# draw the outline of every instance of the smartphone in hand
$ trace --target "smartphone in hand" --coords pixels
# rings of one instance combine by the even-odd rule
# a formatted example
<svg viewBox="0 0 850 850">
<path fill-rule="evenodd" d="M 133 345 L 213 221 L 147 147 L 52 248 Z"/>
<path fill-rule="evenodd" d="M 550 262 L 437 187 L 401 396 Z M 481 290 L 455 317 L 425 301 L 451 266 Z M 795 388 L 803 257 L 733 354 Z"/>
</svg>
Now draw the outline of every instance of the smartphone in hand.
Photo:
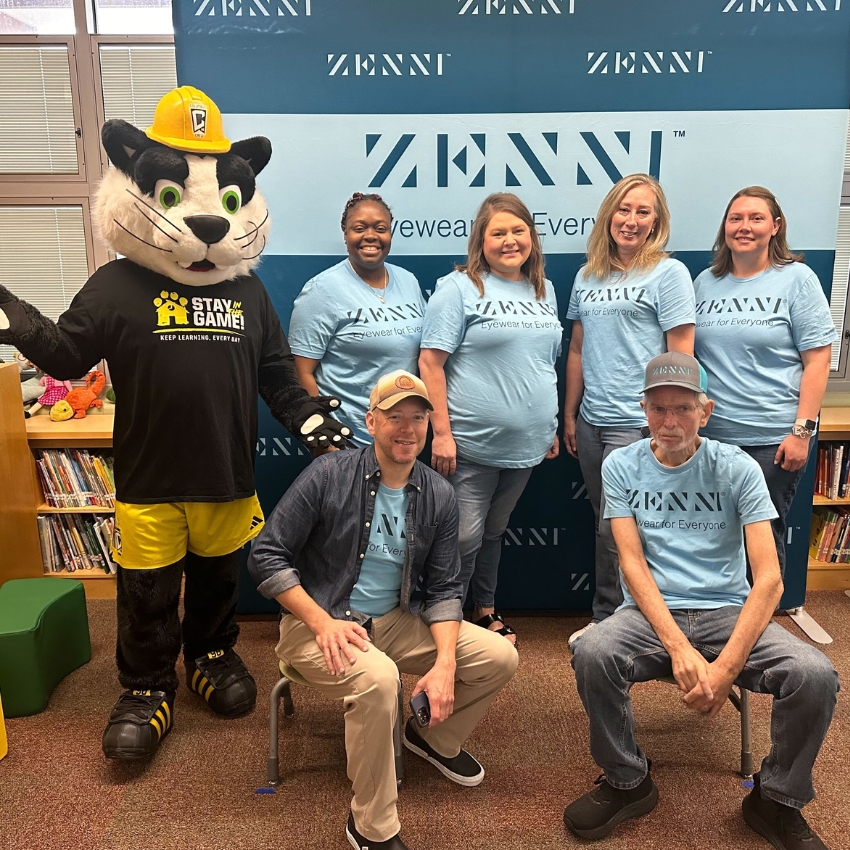
<svg viewBox="0 0 850 850">
<path fill-rule="evenodd" d="M 423 728 L 429 725 L 431 717 L 429 700 L 427 694 L 423 691 L 412 698 L 409 703 L 414 718 L 417 724 Z"/>
</svg>

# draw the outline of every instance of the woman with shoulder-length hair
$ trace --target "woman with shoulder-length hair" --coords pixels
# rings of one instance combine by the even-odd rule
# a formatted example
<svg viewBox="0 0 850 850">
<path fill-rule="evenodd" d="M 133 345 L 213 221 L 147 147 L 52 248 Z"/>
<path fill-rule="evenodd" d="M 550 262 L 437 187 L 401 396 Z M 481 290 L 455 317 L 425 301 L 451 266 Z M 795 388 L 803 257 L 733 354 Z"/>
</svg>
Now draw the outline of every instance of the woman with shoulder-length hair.
<svg viewBox="0 0 850 850">
<path fill-rule="evenodd" d="M 498 192 L 486 198 L 479 209 L 470 232 L 467 262 L 439 281 L 426 309 L 419 366 L 434 407 L 431 417 L 433 427 L 432 466 L 452 483 L 458 500 L 461 580 L 473 606 L 473 621 L 516 641 L 515 633 L 495 611 L 495 593 L 502 535 L 535 465 L 558 454 L 556 360 L 561 348 L 562 332 L 553 285 L 545 277 L 541 243 L 530 211 L 516 195 Z"/>
<path fill-rule="evenodd" d="M 710 393 L 716 408 L 703 432 L 707 437 L 738 445 L 761 465 L 778 517 L 772 524 L 782 574 L 785 568 L 785 518 L 804 470 L 829 375 L 831 347 L 837 336 L 830 314 L 828 303 L 816 274 L 788 247 L 786 221 L 775 195 L 766 188 L 752 185 L 737 192 L 728 204 L 715 241 L 713 264 L 694 281 L 697 305 L 696 355 L 708 373 Z"/>
<path fill-rule="evenodd" d="M 668 349 L 693 354 L 694 324 L 694 297 L 691 277 L 683 264 L 669 256 L 665 249 L 670 233 L 670 216 L 664 192 L 658 182 L 648 174 L 632 174 L 617 181 L 602 202 L 587 244 L 587 262 L 575 278 L 567 314 L 573 325 L 567 360 L 564 423 L 564 440 L 568 452 L 578 459 L 596 522 L 595 572 L 596 583 L 591 624 L 569 636 L 570 646 L 591 626 L 611 615 L 623 600 L 619 577 L 619 563 L 609 521 L 604 519 L 601 464 L 611 451 L 639 440 L 645 419 L 640 403 L 646 362 Z"/>
</svg>

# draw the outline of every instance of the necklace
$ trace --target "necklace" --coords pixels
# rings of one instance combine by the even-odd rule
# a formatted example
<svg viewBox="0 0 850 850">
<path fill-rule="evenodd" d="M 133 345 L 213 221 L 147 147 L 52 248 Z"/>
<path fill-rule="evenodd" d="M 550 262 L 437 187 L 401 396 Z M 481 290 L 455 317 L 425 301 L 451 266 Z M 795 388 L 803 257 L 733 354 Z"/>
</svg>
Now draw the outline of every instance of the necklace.
<svg viewBox="0 0 850 850">
<path fill-rule="evenodd" d="M 379 299 L 382 304 L 386 303 L 384 295 L 389 282 L 389 272 L 387 268 L 384 268 L 385 274 L 385 279 L 383 284 L 381 287 L 377 287 L 371 284 L 363 278 L 356 270 L 350 260 L 347 261 L 353 273 L 366 284 L 370 291 Z"/>
</svg>

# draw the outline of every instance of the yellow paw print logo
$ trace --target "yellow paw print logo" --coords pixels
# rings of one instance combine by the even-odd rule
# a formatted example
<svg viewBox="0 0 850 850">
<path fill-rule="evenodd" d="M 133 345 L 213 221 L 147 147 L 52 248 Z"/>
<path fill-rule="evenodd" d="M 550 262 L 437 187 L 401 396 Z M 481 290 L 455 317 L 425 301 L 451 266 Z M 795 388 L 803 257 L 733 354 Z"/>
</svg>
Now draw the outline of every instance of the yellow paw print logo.
<svg viewBox="0 0 850 850">
<path fill-rule="evenodd" d="M 158 322 L 158 326 L 162 327 L 166 327 L 170 326 L 173 320 L 176 325 L 189 325 L 187 308 L 188 300 L 184 297 L 178 297 L 177 293 L 164 290 L 160 293 L 160 297 L 154 298 L 153 302 L 157 309 Z"/>
</svg>

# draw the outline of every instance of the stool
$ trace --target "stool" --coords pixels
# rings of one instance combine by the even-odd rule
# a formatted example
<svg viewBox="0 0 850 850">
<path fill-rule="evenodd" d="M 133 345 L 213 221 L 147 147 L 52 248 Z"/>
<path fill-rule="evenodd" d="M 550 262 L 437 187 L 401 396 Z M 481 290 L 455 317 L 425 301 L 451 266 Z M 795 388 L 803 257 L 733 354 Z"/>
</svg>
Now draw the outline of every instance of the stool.
<svg viewBox="0 0 850 850">
<path fill-rule="evenodd" d="M 279 666 L 281 677 L 272 689 L 270 697 L 270 743 L 267 764 L 267 781 L 269 785 L 276 785 L 280 782 L 278 744 L 278 728 L 279 702 L 283 699 L 285 717 L 292 717 L 294 713 L 294 706 L 291 694 L 291 683 L 311 687 L 310 683 L 293 668 L 280 661 Z M 393 742 L 397 787 L 400 790 L 403 777 L 403 771 L 401 751 L 401 726 L 403 714 L 403 685 L 399 677 L 398 690 L 398 707 L 396 721 L 393 732 Z"/>
<path fill-rule="evenodd" d="M 49 578 L 7 580 L 0 588 L 0 684 L 6 717 L 18 717 L 38 713 L 47 707 L 51 693 L 59 682 L 72 671 L 91 659 L 91 648 L 84 590 L 81 581 Z"/>
<path fill-rule="evenodd" d="M 733 688 L 729 694 L 728 699 L 738 711 L 740 715 L 741 735 L 741 752 L 740 773 L 746 780 L 753 777 L 753 759 L 751 747 L 751 728 L 749 691 L 740 686 L 736 694 Z M 676 679 L 672 676 L 659 677 L 658 681 L 664 682 L 678 686 Z"/>
</svg>

